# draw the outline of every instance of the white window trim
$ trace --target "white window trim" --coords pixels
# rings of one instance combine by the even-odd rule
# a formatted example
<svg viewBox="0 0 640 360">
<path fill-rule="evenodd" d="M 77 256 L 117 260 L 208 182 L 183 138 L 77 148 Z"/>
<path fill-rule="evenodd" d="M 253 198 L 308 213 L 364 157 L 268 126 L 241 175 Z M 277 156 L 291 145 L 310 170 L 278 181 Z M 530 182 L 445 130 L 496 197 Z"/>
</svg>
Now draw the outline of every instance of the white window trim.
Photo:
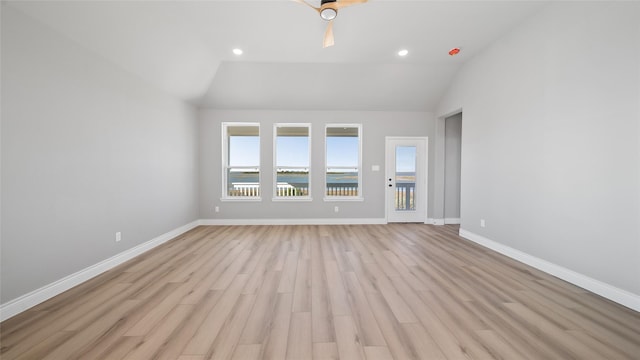
<svg viewBox="0 0 640 360">
<path fill-rule="evenodd" d="M 362 163 L 363 151 L 362 152 L 363 145 L 363 128 L 362 124 L 352 123 L 329 123 L 325 125 L 324 135 L 324 167 L 323 171 L 324 177 L 323 184 L 324 182 L 323 193 L 324 195 L 323 200 L 326 202 L 333 202 L 352 201 L 350 202 L 364 201 L 363 182 L 363 172 Z M 358 128 L 358 142 L 359 150 L 358 167 L 358 196 L 330 196 L 326 195 L 327 181 L 327 128 L 341 127 L 346 128 L 353 127 Z"/>
<path fill-rule="evenodd" d="M 272 201 L 279 202 L 289 202 L 312 201 L 312 168 L 311 164 L 312 158 L 312 128 L 311 123 L 275 123 L 273 129 L 273 182 L 273 194 Z M 277 196 L 277 139 L 278 133 L 277 131 L 279 127 L 304 127 L 308 129 L 308 153 L 309 173 L 308 194 L 307 196 L 291 197 Z"/>
<path fill-rule="evenodd" d="M 221 160 L 221 171 L 222 175 L 221 194 L 222 195 L 220 199 L 223 202 L 258 202 L 262 201 L 262 168 L 260 162 L 258 165 L 258 169 L 259 173 L 258 178 L 258 185 L 260 196 L 228 196 L 227 191 L 227 168 L 229 167 L 228 162 L 228 137 L 227 128 L 231 126 L 258 126 L 258 131 L 259 145 L 261 149 L 261 134 L 260 123 L 256 122 L 221 122 L 222 129 L 221 131 L 222 137 Z M 262 155 L 260 153 L 259 157 L 261 162 Z"/>
</svg>

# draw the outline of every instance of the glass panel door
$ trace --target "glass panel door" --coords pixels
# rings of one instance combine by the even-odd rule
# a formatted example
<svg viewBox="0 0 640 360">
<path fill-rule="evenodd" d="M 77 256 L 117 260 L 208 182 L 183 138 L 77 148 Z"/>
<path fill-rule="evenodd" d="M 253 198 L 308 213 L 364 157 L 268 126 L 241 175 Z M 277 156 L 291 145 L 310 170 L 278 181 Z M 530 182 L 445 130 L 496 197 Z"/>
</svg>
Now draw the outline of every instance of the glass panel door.
<svg viewBox="0 0 640 360">
<path fill-rule="evenodd" d="M 426 222 L 426 194 L 427 184 L 426 180 L 427 138 L 421 137 L 386 137 L 386 206 L 387 222 Z"/>
<path fill-rule="evenodd" d="M 416 146 L 397 146 L 395 152 L 396 157 L 395 164 L 395 207 L 396 211 L 415 211 L 416 207 L 415 191 L 416 177 L 416 156 L 417 150 Z"/>
</svg>

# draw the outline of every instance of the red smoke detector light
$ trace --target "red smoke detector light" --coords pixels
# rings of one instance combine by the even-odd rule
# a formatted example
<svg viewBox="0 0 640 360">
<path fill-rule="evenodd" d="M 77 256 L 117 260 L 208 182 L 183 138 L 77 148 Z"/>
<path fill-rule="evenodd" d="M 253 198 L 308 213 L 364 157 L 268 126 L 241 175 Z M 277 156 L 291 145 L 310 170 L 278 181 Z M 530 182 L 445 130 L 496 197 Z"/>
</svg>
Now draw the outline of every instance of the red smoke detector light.
<svg viewBox="0 0 640 360">
<path fill-rule="evenodd" d="M 454 48 L 452 49 L 448 52 L 450 56 L 454 56 L 458 54 L 461 50 L 458 48 Z"/>
</svg>

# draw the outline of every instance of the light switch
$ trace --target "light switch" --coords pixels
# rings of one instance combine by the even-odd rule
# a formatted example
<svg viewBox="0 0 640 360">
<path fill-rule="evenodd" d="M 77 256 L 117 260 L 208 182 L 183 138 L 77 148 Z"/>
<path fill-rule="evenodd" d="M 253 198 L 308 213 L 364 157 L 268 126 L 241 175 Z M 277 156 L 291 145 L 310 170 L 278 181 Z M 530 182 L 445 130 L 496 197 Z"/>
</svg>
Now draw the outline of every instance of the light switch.
<svg viewBox="0 0 640 360">
<path fill-rule="evenodd" d="M 380 171 L 380 166 L 378 165 L 372 165 L 372 171 Z"/>
</svg>

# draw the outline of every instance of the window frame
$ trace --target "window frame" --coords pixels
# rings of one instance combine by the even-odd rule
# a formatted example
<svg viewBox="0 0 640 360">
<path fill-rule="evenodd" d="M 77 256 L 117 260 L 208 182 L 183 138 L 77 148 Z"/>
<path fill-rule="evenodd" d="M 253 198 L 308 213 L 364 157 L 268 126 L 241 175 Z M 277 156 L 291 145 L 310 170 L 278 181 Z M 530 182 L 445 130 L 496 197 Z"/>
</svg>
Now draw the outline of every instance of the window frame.
<svg viewBox="0 0 640 360">
<path fill-rule="evenodd" d="M 323 191 L 324 195 L 324 201 L 330 202 L 339 201 L 364 201 L 363 182 L 363 128 L 362 124 L 356 123 L 325 123 L 324 138 L 324 148 L 325 146 L 324 155 L 324 187 Z M 327 130 L 330 128 L 358 128 L 358 177 L 358 192 L 356 196 L 327 195 L 327 178 L 329 166 L 327 156 L 327 152 L 328 148 L 327 143 Z M 335 169 L 340 167 L 331 167 Z"/>
<path fill-rule="evenodd" d="M 272 185 L 273 194 L 272 201 L 284 202 L 291 201 L 295 202 L 304 201 L 312 201 L 312 143 L 312 127 L 311 123 L 274 123 L 273 130 L 273 187 Z M 308 179 L 308 191 L 306 196 L 278 196 L 277 186 L 278 186 L 277 178 L 278 172 L 278 168 L 287 168 L 285 167 L 279 167 L 277 163 L 277 148 L 278 128 L 287 128 L 285 127 L 294 128 L 306 128 L 308 132 Z M 289 167 L 288 168 L 295 169 L 300 167 Z"/>
<path fill-rule="evenodd" d="M 222 189 L 220 201 L 258 202 L 262 200 L 262 195 L 263 191 L 262 186 L 262 169 L 261 165 L 262 157 L 262 153 L 261 148 L 262 144 L 260 123 L 256 122 L 221 122 L 222 129 L 221 134 L 222 138 L 221 167 L 222 178 L 221 191 Z M 231 127 L 258 127 L 258 150 L 259 150 L 257 167 L 258 171 L 258 196 L 229 196 L 228 191 L 228 169 L 230 168 L 229 161 L 229 141 L 228 128 Z M 246 167 L 254 170 L 255 166 Z"/>
</svg>

